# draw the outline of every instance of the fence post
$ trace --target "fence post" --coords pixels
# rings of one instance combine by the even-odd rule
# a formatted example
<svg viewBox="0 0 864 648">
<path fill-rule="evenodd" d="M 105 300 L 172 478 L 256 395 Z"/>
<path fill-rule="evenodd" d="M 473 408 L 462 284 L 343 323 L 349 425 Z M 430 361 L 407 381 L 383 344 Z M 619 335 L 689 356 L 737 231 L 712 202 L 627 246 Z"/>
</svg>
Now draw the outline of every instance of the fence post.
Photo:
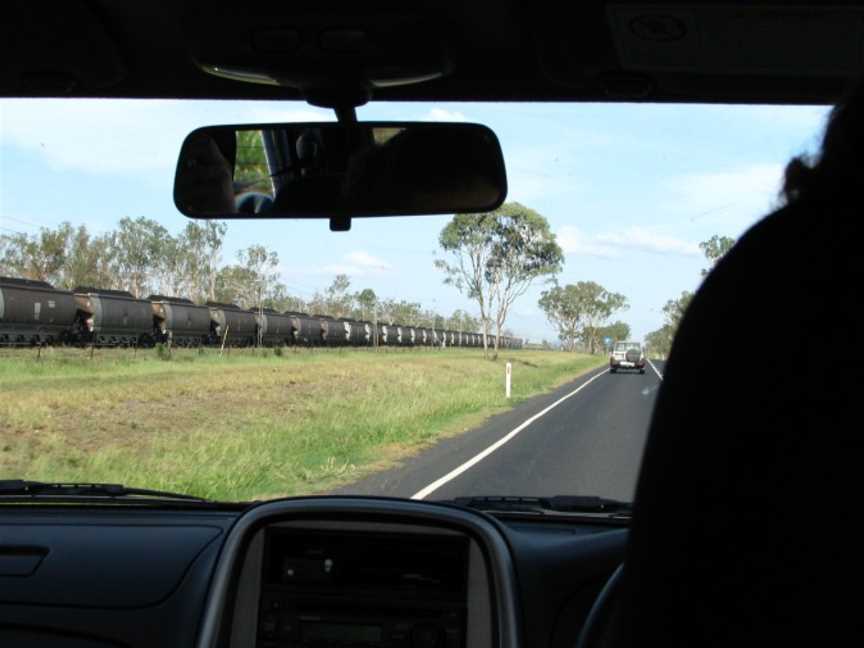
<svg viewBox="0 0 864 648">
<path fill-rule="evenodd" d="M 509 399 L 511 398 L 511 389 L 512 367 L 512 362 L 507 362 L 505 366 L 505 390 L 506 398 Z"/>
<path fill-rule="evenodd" d="M 230 328 L 230 324 L 227 324 L 223 335 L 220 351 L 219 355 L 220 355 L 221 358 L 224 352 L 227 339 L 228 332 Z M 229 351 L 230 353 L 230 349 L 229 347 Z"/>
</svg>

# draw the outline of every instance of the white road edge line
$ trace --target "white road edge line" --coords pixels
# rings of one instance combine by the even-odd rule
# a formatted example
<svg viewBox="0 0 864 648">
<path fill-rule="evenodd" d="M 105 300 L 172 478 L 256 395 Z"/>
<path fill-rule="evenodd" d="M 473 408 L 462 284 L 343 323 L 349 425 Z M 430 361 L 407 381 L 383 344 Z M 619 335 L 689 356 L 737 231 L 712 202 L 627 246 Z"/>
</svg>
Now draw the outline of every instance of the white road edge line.
<svg viewBox="0 0 864 648">
<path fill-rule="evenodd" d="M 657 375 L 662 382 L 663 379 L 663 375 L 650 360 L 650 359 L 645 358 L 653 370 Z"/>
<path fill-rule="evenodd" d="M 506 435 L 470 459 L 448 473 L 411 496 L 411 499 L 422 500 L 447 483 L 460 475 L 475 465 L 511 440 L 522 431 L 561 403 L 575 395 L 599 377 L 609 372 L 608 368 L 589 379 L 578 387 L 542 410 L 525 421 Z"/>
</svg>

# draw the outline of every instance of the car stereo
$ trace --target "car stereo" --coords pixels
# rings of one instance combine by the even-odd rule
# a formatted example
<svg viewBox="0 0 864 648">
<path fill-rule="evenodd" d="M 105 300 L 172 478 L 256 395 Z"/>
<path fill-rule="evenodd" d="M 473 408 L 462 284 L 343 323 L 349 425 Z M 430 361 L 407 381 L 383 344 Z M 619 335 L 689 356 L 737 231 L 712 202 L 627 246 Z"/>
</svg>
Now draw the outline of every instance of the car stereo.
<svg viewBox="0 0 864 648">
<path fill-rule="evenodd" d="M 462 535 L 378 534 L 372 532 L 274 528 L 266 530 L 263 557 L 257 647 L 262 648 L 344 648 L 361 647 L 404 648 L 461 648 L 465 641 L 469 540 Z"/>
</svg>

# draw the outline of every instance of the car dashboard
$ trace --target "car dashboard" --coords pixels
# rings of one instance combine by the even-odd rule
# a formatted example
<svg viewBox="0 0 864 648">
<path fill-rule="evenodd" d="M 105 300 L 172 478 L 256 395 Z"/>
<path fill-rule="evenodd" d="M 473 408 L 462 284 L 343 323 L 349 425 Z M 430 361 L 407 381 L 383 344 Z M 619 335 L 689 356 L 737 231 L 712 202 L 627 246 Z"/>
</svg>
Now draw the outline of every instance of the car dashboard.
<svg viewBox="0 0 864 648">
<path fill-rule="evenodd" d="M 396 499 L 353 497 L 279 499 L 242 510 L 212 510 L 66 506 L 4 507 L 0 515 L 0 645 L 30 647 L 183 646 L 241 648 L 369 648 L 441 648 L 573 645 L 597 593 L 622 559 L 628 531 L 618 523 L 578 518 L 509 515 L 496 517 L 456 506 Z"/>
</svg>

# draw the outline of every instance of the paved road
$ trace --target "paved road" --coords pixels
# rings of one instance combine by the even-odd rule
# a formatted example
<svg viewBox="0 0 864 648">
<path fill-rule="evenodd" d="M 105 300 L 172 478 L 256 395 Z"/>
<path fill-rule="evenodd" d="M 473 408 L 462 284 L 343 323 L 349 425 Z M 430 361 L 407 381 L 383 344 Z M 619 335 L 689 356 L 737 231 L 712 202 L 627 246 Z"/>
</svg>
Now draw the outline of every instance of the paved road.
<svg viewBox="0 0 864 648">
<path fill-rule="evenodd" d="M 596 495 L 628 500 L 632 499 L 644 442 L 660 379 L 657 373 L 649 367 L 643 376 L 637 373 L 609 374 L 605 367 L 589 373 L 549 394 L 527 400 L 512 410 L 492 418 L 481 427 L 454 438 L 443 440 L 397 468 L 374 475 L 338 491 L 344 493 L 446 499 L 463 495 L 550 495 L 561 494 Z M 664 363 L 655 361 L 654 365 L 661 375 Z M 525 422 L 557 403 L 531 422 Z"/>
</svg>

